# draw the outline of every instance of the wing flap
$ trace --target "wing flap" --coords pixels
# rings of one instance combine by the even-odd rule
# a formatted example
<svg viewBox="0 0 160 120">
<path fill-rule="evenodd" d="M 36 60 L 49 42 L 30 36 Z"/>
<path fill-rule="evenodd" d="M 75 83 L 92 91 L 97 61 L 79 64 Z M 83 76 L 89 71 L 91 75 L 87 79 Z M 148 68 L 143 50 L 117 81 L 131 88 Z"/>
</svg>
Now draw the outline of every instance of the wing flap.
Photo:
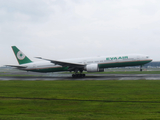
<svg viewBox="0 0 160 120">
<path fill-rule="evenodd" d="M 75 67 L 78 68 L 76 67 L 81 68 L 85 66 L 85 64 L 76 63 L 68 62 L 67 62 L 55 60 L 52 60 L 39 57 L 36 57 L 36 58 L 44 60 L 49 61 L 52 63 L 63 66 L 63 67 L 67 67 L 67 66 L 71 68 Z"/>
</svg>

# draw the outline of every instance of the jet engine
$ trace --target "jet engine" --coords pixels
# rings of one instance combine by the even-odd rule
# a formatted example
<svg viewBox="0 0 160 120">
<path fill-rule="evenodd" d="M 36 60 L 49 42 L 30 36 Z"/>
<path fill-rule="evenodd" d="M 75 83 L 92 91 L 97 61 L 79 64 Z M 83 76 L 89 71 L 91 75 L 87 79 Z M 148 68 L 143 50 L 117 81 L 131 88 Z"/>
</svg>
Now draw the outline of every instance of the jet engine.
<svg viewBox="0 0 160 120">
<path fill-rule="evenodd" d="M 86 71 L 89 72 L 104 72 L 104 68 L 100 68 L 99 69 L 98 64 L 90 64 L 86 66 Z"/>
</svg>

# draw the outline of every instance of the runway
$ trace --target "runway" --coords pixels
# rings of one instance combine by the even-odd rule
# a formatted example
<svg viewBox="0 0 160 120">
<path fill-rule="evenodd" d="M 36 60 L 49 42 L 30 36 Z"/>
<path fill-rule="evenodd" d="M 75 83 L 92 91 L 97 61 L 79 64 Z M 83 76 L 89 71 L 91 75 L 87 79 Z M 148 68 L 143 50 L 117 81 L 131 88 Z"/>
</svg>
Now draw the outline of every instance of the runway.
<svg viewBox="0 0 160 120">
<path fill-rule="evenodd" d="M 160 74 L 86 74 L 86 77 L 84 78 L 73 78 L 72 79 L 71 74 L 52 74 L 54 75 L 42 76 L 26 76 L 28 75 L 20 76 L 0 76 L 0 80 L 32 80 L 30 81 L 35 80 L 160 80 Z"/>
</svg>

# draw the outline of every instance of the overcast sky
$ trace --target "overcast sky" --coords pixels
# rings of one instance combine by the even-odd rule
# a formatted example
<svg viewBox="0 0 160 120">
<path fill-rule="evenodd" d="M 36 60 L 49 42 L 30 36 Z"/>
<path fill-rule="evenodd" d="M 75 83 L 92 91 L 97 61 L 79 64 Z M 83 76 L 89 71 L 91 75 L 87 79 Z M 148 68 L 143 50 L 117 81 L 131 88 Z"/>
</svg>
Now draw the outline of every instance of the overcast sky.
<svg viewBox="0 0 160 120">
<path fill-rule="evenodd" d="M 0 62 L 0 66 L 7 64 L 18 64 L 16 60 L 12 51 L 11 46 L 15 45 L 20 49 L 32 60 L 36 61 L 35 57 L 40 56 L 45 58 L 56 59 L 54 60 L 60 59 L 97 56 L 127 54 L 135 54 L 135 53 L 148 55 L 156 61 L 160 59 L 160 0 L 0 0 L 0 55 L 1 57 Z"/>
</svg>

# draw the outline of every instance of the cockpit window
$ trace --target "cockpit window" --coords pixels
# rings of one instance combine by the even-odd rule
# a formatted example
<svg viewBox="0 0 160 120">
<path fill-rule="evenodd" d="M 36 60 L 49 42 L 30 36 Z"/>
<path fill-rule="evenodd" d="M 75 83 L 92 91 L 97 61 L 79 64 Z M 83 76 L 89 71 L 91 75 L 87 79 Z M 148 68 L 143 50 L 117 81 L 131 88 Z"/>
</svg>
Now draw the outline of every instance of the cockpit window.
<svg viewBox="0 0 160 120">
<path fill-rule="evenodd" d="M 149 56 L 146 56 L 146 58 L 149 58 Z"/>
</svg>

